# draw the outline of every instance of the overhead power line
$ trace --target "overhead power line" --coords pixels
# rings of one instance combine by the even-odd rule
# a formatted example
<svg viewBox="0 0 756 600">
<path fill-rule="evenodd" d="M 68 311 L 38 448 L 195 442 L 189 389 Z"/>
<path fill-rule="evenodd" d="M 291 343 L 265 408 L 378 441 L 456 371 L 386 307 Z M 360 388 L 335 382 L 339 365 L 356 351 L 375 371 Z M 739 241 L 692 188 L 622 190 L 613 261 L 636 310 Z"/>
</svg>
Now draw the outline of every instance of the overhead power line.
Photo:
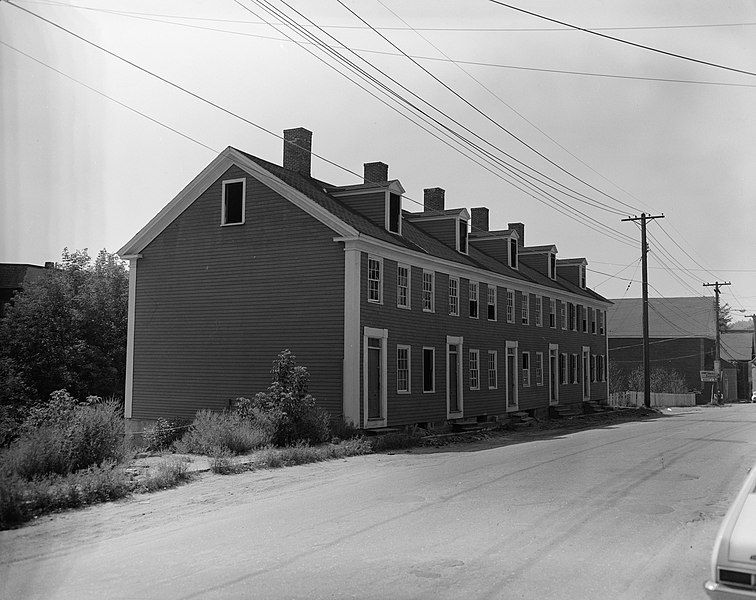
<svg viewBox="0 0 756 600">
<path fill-rule="evenodd" d="M 674 53 L 601 33 L 595 30 L 588 29 L 539 14 L 508 4 L 499 0 L 490 0 L 488 1 L 519 12 L 581 31 L 587 33 L 634 47 L 679 59 L 716 68 L 748 75 L 756 77 L 756 73 L 690 57 Z"/>
</svg>

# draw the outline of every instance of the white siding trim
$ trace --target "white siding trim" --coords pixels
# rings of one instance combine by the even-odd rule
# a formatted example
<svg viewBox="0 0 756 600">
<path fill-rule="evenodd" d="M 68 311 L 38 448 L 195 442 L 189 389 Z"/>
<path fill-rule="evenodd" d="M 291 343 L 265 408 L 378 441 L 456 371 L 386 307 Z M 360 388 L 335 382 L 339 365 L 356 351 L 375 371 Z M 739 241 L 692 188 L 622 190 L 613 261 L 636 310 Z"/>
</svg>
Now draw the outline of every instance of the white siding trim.
<svg viewBox="0 0 756 600">
<path fill-rule="evenodd" d="M 446 359 L 445 363 L 446 369 L 445 377 L 446 385 L 446 400 L 447 418 L 459 418 L 463 416 L 464 412 L 464 406 L 463 395 L 464 387 L 463 354 L 464 350 L 463 346 L 464 338 L 460 336 L 447 336 L 446 341 Z M 452 412 L 450 410 L 449 381 L 449 345 L 457 345 L 457 388 L 459 411 Z"/>
<path fill-rule="evenodd" d="M 127 339 L 126 368 L 125 393 L 124 406 L 124 417 L 128 419 L 132 418 L 133 402 L 134 357 L 134 343 L 136 300 L 137 269 L 138 257 L 129 257 L 129 281 L 128 304 Z"/>
<path fill-rule="evenodd" d="M 360 268 L 361 252 L 348 243 L 345 246 L 344 315 L 344 343 L 343 366 L 343 412 L 344 420 L 358 427 L 360 422 L 360 358 Z"/>
</svg>

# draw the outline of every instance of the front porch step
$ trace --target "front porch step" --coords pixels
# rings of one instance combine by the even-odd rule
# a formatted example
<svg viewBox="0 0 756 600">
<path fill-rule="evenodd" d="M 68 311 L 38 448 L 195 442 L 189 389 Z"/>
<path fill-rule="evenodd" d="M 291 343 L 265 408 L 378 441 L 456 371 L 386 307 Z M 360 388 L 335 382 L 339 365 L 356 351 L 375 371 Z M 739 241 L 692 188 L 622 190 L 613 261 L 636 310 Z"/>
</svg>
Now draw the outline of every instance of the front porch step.
<svg viewBox="0 0 756 600">
<path fill-rule="evenodd" d="M 538 421 L 531 415 L 525 411 L 517 411 L 519 412 L 510 413 L 509 415 L 515 428 L 521 428 L 535 426 Z"/>
<path fill-rule="evenodd" d="M 550 416 L 557 418 L 567 418 L 584 415 L 581 405 L 569 404 L 571 405 L 558 405 L 549 407 Z"/>
<path fill-rule="evenodd" d="M 590 400 L 582 402 L 584 412 L 589 413 L 599 413 L 612 412 L 612 408 L 606 405 L 594 400 Z"/>
<path fill-rule="evenodd" d="M 461 420 L 463 421 L 456 421 L 451 423 L 452 431 L 455 432 L 467 432 L 489 430 L 497 428 L 500 424 L 496 421 Z"/>
</svg>

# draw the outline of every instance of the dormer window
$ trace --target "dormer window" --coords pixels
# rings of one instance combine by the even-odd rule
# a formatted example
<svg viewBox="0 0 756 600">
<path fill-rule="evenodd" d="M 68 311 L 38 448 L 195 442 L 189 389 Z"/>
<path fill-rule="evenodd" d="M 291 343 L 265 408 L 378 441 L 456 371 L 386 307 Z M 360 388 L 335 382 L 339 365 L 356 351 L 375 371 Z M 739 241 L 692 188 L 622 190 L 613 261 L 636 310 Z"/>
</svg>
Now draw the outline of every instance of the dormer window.
<svg viewBox="0 0 756 600">
<path fill-rule="evenodd" d="M 549 253 L 548 268 L 548 275 L 552 280 L 556 280 L 556 254 L 552 253 Z"/>
<path fill-rule="evenodd" d="M 514 238 L 509 238 L 509 266 L 514 269 L 518 269 L 518 241 Z"/>
<path fill-rule="evenodd" d="M 468 252 L 468 224 L 466 220 L 460 219 L 458 222 L 458 250 L 460 253 L 467 254 Z"/>
<path fill-rule="evenodd" d="M 580 287 L 583 289 L 587 288 L 586 287 L 586 266 L 581 264 L 580 269 Z"/>
<path fill-rule="evenodd" d="M 387 217 L 387 230 L 393 233 L 401 234 L 401 195 L 390 192 L 388 194 Z"/>
<path fill-rule="evenodd" d="M 245 205 L 245 191 L 246 179 L 242 179 L 226 180 L 222 182 L 222 212 L 221 225 L 235 225 L 244 223 Z"/>
</svg>

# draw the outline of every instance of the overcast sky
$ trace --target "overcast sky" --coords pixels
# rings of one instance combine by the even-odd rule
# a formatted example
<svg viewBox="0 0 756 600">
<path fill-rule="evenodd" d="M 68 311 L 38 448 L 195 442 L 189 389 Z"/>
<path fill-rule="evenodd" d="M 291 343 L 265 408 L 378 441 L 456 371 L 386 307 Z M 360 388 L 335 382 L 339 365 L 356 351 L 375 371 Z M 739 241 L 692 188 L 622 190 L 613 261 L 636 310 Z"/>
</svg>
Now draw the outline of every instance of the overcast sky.
<svg viewBox="0 0 756 600">
<path fill-rule="evenodd" d="M 0 2 L 0 96 L 2 153 L 0 262 L 42 263 L 60 258 L 62 248 L 117 251 L 227 145 L 281 164 L 281 130 L 301 126 L 313 131 L 313 152 L 335 164 L 313 158 L 313 176 L 335 184 L 356 183 L 364 162 L 383 161 L 407 191 L 404 208 L 419 211 L 425 186 L 445 188 L 448 207 L 490 207 L 492 228 L 506 228 L 508 222 L 525 222 L 526 245 L 556 244 L 561 258 L 587 257 L 590 286 L 608 298 L 641 296 L 639 228 L 620 219 L 642 212 L 666 217 L 649 223 L 651 296 L 712 295 L 702 282 L 731 281 L 721 295 L 733 308 L 756 313 L 756 78 L 756 62 L 756 1 L 520 0 L 519 8 L 600 33 L 730 69 L 696 63 L 576 30 L 488 1 L 301 0 L 285 3 L 248 0 L 213 2 L 71 0 L 67 2 L 11 0 L 49 23 L 7 2 Z M 406 117 L 413 111 L 359 88 L 369 84 L 333 70 L 340 64 L 313 44 L 301 45 L 302 37 L 264 11 L 267 4 L 306 24 L 305 16 L 324 29 L 308 28 L 327 44 L 347 46 L 340 51 L 397 94 L 487 151 L 492 158 L 478 157 L 430 127 L 432 135 Z M 512 167 L 541 182 L 512 185 Z"/>
</svg>

